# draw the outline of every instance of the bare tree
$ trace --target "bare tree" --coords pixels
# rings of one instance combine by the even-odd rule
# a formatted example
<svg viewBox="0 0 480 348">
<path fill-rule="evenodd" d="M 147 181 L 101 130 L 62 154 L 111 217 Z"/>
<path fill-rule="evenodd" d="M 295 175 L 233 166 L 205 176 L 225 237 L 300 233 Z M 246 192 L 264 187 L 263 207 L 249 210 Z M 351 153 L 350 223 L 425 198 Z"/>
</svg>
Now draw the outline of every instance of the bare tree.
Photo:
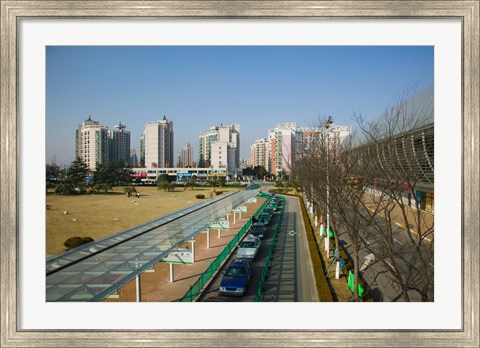
<svg viewBox="0 0 480 348">
<path fill-rule="evenodd" d="M 360 156 L 369 160 L 373 167 L 366 171 L 369 185 L 368 193 L 362 202 L 366 219 L 372 221 L 371 227 L 376 231 L 378 246 L 375 250 L 371 245 L 365 244 L 389 272 L 390 279 L 400 287 L 403 298 L 407 301 L 411 300 L 410 291 L 418 292 L 422 301 L 433 301 L 433 254 L 434 246 L 433 237 L 434 225 L 433 218 L 423 211 L 419 200 L 415 199 L 418 186 L 423 183 L 425 170 L 419 160 L 419 156 L 428 157 L 425 153 L 425 138 L 429 136 L 433 139 L 433 126 L 426 126 L 424 115 L 419 115 L 411 97 L 405 97 L 393 107 L 387 109 L 379 120 L 368 122 L 360 115 L 354 115 L 354 119 L 365 137 L 365 145 L 354 150 Z M 395 224 L 403 225 L 406 229 L 403 233 L 406 244 L 398 242 L 399 231 Z M 380 215 L 383 219 L 371 219 Z"/>
<path fill-rule="evenodd" d="M 374 256 L 375 262 L 383 267 L 380 273 L 388 274 L 388 279 L 398 287 L 405 301 L 412 301 L 412 291 L 418 293 L 422 301 L 431 301 L 433 294 L 433 219 L 421 209 L 419 201 L 415 198 L 417 189 L 424 181 L 425 171 L 418 158 L 420 151 L 425 152 L 425 130 L 420 127 L 425 124 L 425 119 L 416 108 L 411 95 L 405 94 L 395 106 L 387 109 L 380 119 L 373 121 L 367 121 L 359 114 L 354 114 L 354 120 L 358 126 L 364 144 L 358 145 L 358 137 L 352 137 L 340 144 L 336 144 L 334 148 L 326 146 L 325 139 L 321 139 L 307 151 L 300 154 L 294 169 L 294 175 L 309 198 L 328 209 L 333 218 L 335 229 L 335 243 L 337 247 L 342 234 L 349 239 L 352 246 L 350 250 L 354 266 L 355 287 L 353 298 L 357 300 L 357 289 L 360 267 L 359 252 L 364 249 Z M 407 230 L 400 230 L 396 224 L 404 225 Z M 326 186 L 330 193 L 330 200 L 326 196 Z M 327 152 L 330 158 L 328 167 L 326 163 Z M 402 241 L 408 241 L 401 244 L 398 240 L 403 233 Z M 417 144 L 417 138 L 421 139 L 422 144 Z M 430 133 L 433 138 L 433 125 Z M 423 132 L 420 136 L 415 132 Z"/>
</svg>

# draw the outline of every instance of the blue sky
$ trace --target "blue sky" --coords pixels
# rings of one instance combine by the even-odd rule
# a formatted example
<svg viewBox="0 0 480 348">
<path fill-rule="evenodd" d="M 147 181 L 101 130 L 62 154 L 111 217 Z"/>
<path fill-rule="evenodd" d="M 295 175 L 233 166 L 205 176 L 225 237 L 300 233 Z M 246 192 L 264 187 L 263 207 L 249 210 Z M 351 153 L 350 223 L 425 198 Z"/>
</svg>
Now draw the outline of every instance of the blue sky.
<svg viewBox="0 0 480 348">
<path fill-rule="evenodd" d="M 175 155 L 188 141 L 193 146 L 195 159 L 198 155 L 198 134 L 218 124 L 240 123 L 241 127 L 241 158 L 249 158 L 251 145 L 257 138 L 267 137 L 267 131 L 277 123 L 294 122 L 301 126 L 315 125 L 322 116 L 331 115 L 337 124 L 350 124 L 353 111 L 371 119 L 375 118 L 402 96 L 404 90 L 415 87 L 418 91 L 434 83 L 434 50 L 432 46 L 167 46 L 51 46 L 46 48 L 46 162 L 51 163 L 54 157 L 57 164 L 69 164 L 75 157 L 75 128 L 89 117 L 110 128 L 121 122 L 131 133 L 131 147 L 139 151 L 140 136 L 147 122 L 161 119 L 164 115 L 174 123 L 175 141 Z"/>
</svg>

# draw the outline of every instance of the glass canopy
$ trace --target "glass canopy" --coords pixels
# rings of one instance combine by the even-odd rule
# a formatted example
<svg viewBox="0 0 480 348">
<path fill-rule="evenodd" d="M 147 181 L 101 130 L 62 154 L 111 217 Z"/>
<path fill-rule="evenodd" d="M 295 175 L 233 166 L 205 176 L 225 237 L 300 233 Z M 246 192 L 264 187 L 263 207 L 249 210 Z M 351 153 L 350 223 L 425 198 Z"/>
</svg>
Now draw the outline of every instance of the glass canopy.
<svg viewBox="0 0 480 348">
<path fill-rule="evenodd" d="M 220 196 L 160 218 L 118 233 L 104 239 L 81 246 L 62 254 L 48 259 L 46 263 L 46 301 L 100 301 L 133 279 L 138 275 L 150 268 L 172 250 L 187 242 L 250 198 L 257 194 L 258 190 L 245 190 L 231 193 L 225 193 Z"/>
</svg>

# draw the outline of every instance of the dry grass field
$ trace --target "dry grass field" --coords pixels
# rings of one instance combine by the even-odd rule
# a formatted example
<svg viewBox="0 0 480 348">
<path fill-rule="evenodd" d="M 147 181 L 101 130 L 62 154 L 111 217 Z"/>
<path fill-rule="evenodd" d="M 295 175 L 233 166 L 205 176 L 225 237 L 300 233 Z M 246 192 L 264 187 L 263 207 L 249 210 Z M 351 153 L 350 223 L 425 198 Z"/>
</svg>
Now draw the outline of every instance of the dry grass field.
<svg viewBox="0 0 480 348">
<path fill-rule="evenodd" d="M 198 203 L 203 201 L 194 197 L 198 194 L 202 194 L 209 199 L 212 188 L 195 188 L 195 190 L 179 188 L 172 192 L 165 192 L 154 187 L 136 187 L 140 194 L 140 199 L 134 196 L 127 198 L 123 192 L 123 187 L 115 187 L 113 192 L 105 194 L 70 195 L 65 196 L 48 193 L 46 197 L 46 203 L 50 208 L 46 210 L 46 252 L 47 256 L 60 254 L 66 250 L 64 243 L 67 239 L 75 236 L 84 237 L 90 237 L 97 240 L 120 231 Z M 224 188 L 216 188 L 217 192 L 229 190 Z"/>
</svg>

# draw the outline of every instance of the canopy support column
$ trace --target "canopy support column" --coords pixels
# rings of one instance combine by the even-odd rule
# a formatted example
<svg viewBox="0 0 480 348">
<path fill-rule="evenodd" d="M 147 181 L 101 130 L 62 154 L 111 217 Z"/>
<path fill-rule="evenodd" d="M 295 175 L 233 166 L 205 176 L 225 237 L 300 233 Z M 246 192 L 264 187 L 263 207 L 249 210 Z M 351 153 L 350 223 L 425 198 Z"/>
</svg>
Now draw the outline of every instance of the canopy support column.
<svg viewBox="0 0 480 348">
<path fill-rule="evenodd" d="M 141 289 L 140 274 L 138 274 L 135 279 L 136 279 L 136 302 L 141 302 Z"/>
</svg>

